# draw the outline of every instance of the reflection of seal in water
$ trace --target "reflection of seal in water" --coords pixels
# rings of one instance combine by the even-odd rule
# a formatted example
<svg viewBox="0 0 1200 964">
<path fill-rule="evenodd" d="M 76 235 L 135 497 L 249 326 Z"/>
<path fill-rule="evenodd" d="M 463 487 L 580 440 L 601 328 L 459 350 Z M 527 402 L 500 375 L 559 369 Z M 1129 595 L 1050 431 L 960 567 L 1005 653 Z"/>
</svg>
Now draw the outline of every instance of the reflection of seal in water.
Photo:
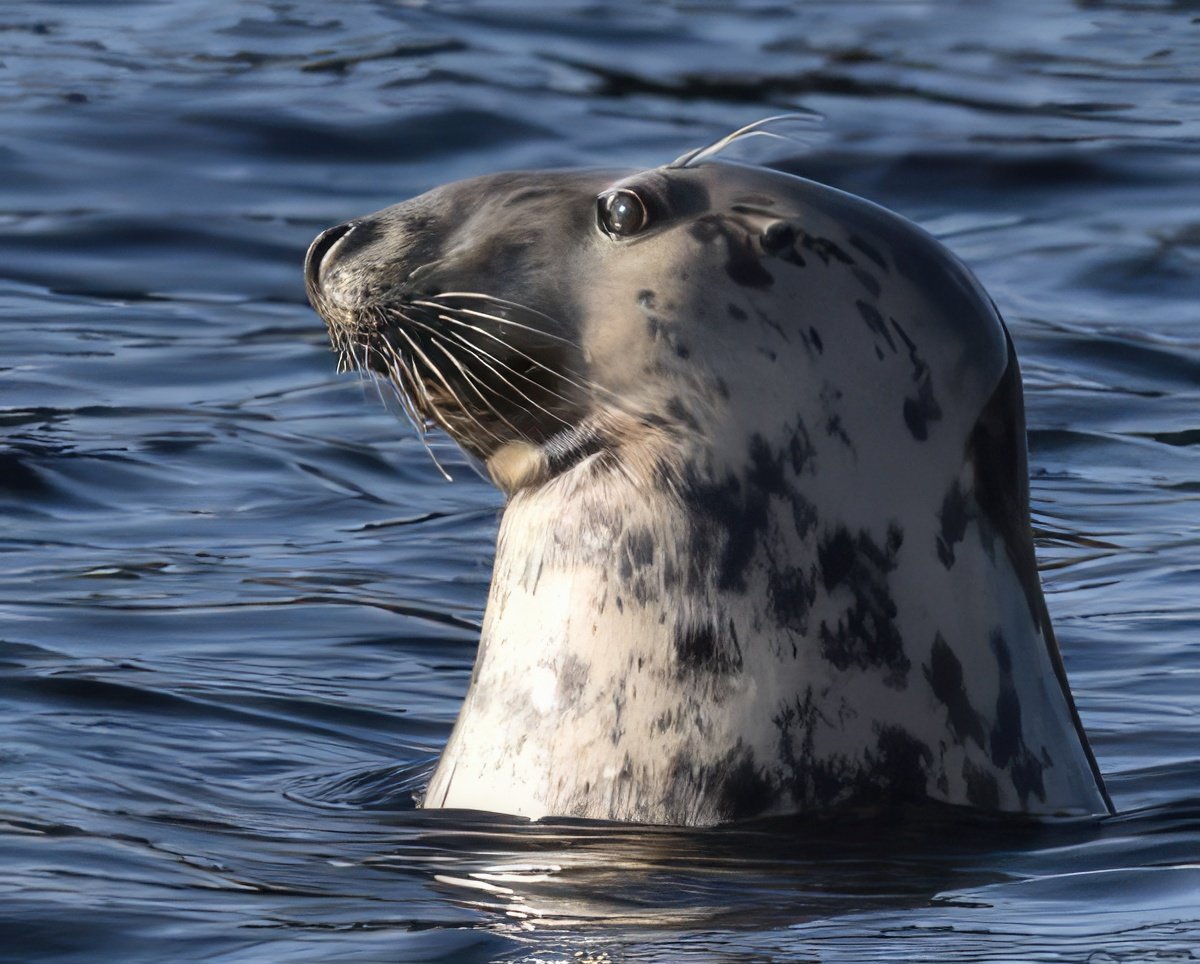
<svg viewBox="0 0 1200 964">
<path fill-rule="evenodd" d="M 476 669 L 459 718 L 423 805 L 689 825 L 838 805 L 928 798 L 998 811 L 1094 813 L 1111 809 L 1073 705 L 1043 602 L 1029 526 L 1022 396 L 1016 359 L 1000 317 L 970 274 L 935 241 L 902 218 L 839 191 L 769 170 L 697 158 L 637 174 L 567 172 L 502 174 L 454 184 L 321 234 L 308 253 L 308 291 L 345 359 L 395 381 L 415 418 L 442 426 L 508 495 Z"/>
</svg>

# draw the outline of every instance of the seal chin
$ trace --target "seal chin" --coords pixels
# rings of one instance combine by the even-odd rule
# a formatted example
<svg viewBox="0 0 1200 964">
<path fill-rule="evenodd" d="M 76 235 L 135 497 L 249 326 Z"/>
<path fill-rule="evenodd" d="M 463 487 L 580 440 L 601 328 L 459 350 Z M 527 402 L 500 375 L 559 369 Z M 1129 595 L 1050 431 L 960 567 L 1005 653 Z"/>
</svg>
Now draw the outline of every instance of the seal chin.
<svg viewBox="0 0 1200 964">
<path fill-rule="evenodd" d="M 521 489 L 542 483 L 548 477 L 549 461 L 542 448 L 522 440 L 504 443 L 486 461 L 487 475 L 496 487 L 509 496 Z"/>
</svg>

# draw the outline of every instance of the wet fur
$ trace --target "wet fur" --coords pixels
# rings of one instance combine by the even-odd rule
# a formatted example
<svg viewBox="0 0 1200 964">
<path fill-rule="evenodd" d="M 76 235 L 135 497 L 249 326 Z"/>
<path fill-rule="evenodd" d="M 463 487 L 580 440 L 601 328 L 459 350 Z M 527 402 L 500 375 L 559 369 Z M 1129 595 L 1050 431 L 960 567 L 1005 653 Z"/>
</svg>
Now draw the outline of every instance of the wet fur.
<svg viewBox="0 0 1200 964">
<path fill-rule="evenodd" d="M 451 185 L 372 217 L 310 266 L 310 293 L 343 352 L 399 383 L 419 419 L 446 427 L 508 495 L 475 674 L 458 721 L 423 805 L 678 824 L 707 824 L 769 813 L 930 798 L 991 810 L 1096 814 L 1109 805 L 1069 695 L 1044 607 L 1029 533 L 1019 373 L 1000 317 L 966 270 L 920 229 L 866 202 L 778 172 L 708 161 L 629 175 L 581 172 L 504 175 Z M 389 364 L 385 347 L 454 327 L 457 308 L 417 320 L 435 330 L 413 335 L 419 305 L 470 304 L 454 292 L 472 292 L 490 333 L 514 347 L 491 395 L 467 345 L 436 372 L 415 353 Z M 652 226 L 641 236 L 617 240 L 596 229 L 594 197 L 619 182 L 646 196 Z"/>
</svg>

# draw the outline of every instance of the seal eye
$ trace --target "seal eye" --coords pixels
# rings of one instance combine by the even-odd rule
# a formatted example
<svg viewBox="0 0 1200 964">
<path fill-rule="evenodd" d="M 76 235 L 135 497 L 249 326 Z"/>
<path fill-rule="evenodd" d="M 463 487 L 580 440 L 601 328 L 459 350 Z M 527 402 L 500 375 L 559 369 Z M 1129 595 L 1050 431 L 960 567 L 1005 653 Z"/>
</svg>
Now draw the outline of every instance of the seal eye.
<svg viewBox="0 0 1200 964">
<path fill-rule="evenodd" d="M 598 219 L 600 227 L 609 235 L 624 237 L 635 234 L 645 227 L 649 219 L 645 205 L 636 193 L 627 189 L 619 189 L 603 195 L 598 199 Z"/>
</svg>

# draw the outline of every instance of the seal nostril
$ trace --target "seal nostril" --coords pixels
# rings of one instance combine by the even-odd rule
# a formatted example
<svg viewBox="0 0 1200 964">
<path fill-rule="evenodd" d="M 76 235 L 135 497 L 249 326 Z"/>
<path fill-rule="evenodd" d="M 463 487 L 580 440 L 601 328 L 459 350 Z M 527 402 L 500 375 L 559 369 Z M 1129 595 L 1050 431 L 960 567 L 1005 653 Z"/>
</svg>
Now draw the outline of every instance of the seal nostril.
<svg viewBox="0 0 1200 964">
<path fill-rule="evenodd" d="M 322 261 L 334 246 L 357 226 L 358 222 L 352 221 L 329 228 L 321 233 L 311 244 L 305 257 L 305 279 L 311 291 L 320 291 L 320 272 Z"/>
</svg>

